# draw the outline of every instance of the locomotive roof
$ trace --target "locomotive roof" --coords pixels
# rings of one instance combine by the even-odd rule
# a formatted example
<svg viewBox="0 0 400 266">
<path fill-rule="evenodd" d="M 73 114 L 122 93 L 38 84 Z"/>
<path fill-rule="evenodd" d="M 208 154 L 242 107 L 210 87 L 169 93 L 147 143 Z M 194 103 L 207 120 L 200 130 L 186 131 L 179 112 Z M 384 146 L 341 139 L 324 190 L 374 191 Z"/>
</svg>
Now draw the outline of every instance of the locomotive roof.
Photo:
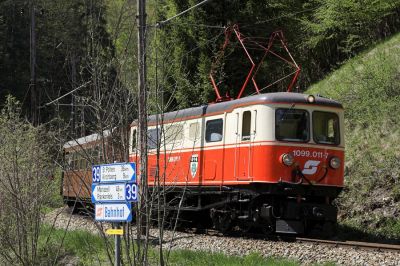
<svg viewBox="0 0 400 266">
<path fill-rule="evenodd" d="M 268 93 L 245 97 L 240 99 L 223 102 L 214 104 L 209 104 L 175 111 L 164 114 L 163 120 L 166 122 L 173 120 L 182 119 L 190 117 L 196 117 L 208 114 L 225 112 L 233 109 L 239 107 L 247 106 L 256 104 L 281 103 L 286 103 L 291 104 L 295 103 L 310 104 L 307 100 L 309 94 L 305 94 L 289 92 L 278 92 L 274 93 Z M 314 96 L 316 101 L 312 105 L 331 106 L 329 107 L 343 108 L 342 104 L 336 101 L 331 99 L 318 96 Z M 150 115 L 148 122 L 152 123 L 156 122 L 156 115 Z"/>
</svg>

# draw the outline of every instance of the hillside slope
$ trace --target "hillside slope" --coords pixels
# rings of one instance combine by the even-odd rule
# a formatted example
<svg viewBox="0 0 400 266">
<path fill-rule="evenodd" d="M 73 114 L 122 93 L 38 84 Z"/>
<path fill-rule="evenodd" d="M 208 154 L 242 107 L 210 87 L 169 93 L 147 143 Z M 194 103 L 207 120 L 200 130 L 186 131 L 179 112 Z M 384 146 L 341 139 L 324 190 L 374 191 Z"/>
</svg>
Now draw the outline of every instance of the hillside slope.
<svg viewBox="0 0 400 266">
<path fill-rule="evenodd" d="M 345 182 L 346 188 L 338 202 L 341 223 L 355 227 L 363 231 L 387 237 L 400 239 L 400 33 L 393 37 L 345 63 L 325 79 L 310 87 L 307 93 L 318 94 L 341 101 L 345 107 L 346 155 Z"/>
</svg>

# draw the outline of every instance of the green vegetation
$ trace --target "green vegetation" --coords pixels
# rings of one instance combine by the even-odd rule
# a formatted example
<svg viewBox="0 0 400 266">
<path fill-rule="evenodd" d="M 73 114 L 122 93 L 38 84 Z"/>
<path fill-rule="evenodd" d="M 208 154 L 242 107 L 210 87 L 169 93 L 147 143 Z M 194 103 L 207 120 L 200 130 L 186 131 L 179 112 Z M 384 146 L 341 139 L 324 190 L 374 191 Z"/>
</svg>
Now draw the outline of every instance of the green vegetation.
<svg viewBox="0 0 400 266">
<path fill-rule="evenodd" d="M 41 233 L 43 237 L 40 238 L 40 257 L 42 263 L 49 263 L 54 262 L 55 255 L 58 254 L 57 262 L 59 263 L 65 260 L 75 260 L 81 265 L 100 265 L 109 263 L 107 252 L 107 245 L 110 250 L 111 259 L 113 259 L 113 253 L 112 249 L 114 241 L 112 237 L 107 237 L 106 241 L 102 237 L 83 230 L 69 231 L 66 232 L 60 229 L 51 229 L 50 226 L 44 226 Z M 245 265 L 270 265 L 293 266 L 300 264 L 293 260 L 278 258 L 263 258 L 260 254 L 256 253 L 241 257 L 235 256 L 229 256 L 219 253 L 212 253 L 203 251 L 173 250 L 170 254 L 168 261 L 168 265 L 186 265 L 190 266 L 201 265 L 230 265 L 234 266 Z M 158 265 L 158 252 L 155 247 L 149 250 L 149 260 L 152 265 Z"/>
<path fill-rule="evenodd" d="M 220 253 L 213 253 L 202 251 L 179 250 L 172 252 L 169 261 L 170 265 L 186 265 L 190 266 L 201 265 L 229 265 L 233 266 L 252 265 L 278 265 L 282 266 L 286 265 L 290 266 L 299 265 L 299 263 L 295 261 L 286 259 L 276 258 L 263 258 L 260 254 L 256 253 L 252 253 L 249 255 L 243 257 L 231 256 L 227 256 Z"/>
<path fill-rule="evenodd" d="M 356 228 L 363 232 L 369 232 L 377 236 L 383 236 L 396 239 L 400 239 L 400 169 L 399 165 L 400 155 L 400 115 L 399 111 L 400 101 L 400 71 L 399 67 L 400 57 L 400 33 L 386 41 L 350 60 L 324 80 L 312 86 L 307 93 L 319 94 L 336 99 L 342 102 L 345 108 L 346 152 L 346 166 L 345 175 L 346 188 L 338 202 L 342 223 Z"/>
<path fill-rule="evenodd" d="M 57 262 L 61 262 L 66 258 L 70 259 L 72 258 L 79 261 L 79 265 L 96 265 L 107 264 L 108 260 L 106 250 L 106 244 L 112 245 L 113 243 L 111 238 L 105 240 L 101 237 L 87 231 L 81 230 L 71 231 L 67 231 L 59 229 L 52 229 L 50 226 L 46 225 L 42 227 L 39 247 L 40 245 L 40 257 L 42 262 L 54 262 L 57 255 Z"/>
<path fill-rule="evenodd" d="M 299 1 L 261 0 L 240 1 L 232 0 L 230 1 L 212 1 L 200 8 L 165 25 L 159 32 L 159 74 L 161 84 L 165 84 L 166 96 L 171 96 L 175 102 L 172 108 L 193 106 L 214 100 L 215 96 L 210 83 L 209 76 L 212 62 L 219 61 L 214 66 L 221 90 L 230 92 L 231 96 L 237 96 L 246 75 L 250 68 L 248 61 L 242 50 L 237 48 L 237 42 L 231 35 L 232 46 L 228 46 L 224 53 L 218 54 L 225 39 L 223 26 L 238 24 L 242 36 L 248 36 L 268 38 L 271 33 L 279 29 L 283 30 L 289 49 L 302 70 L 299 82 L 300 91 L 323 77 L 346 60 L 380 40 L 397 32 L 400 28 L 399 20 L 400 0 L 363 1 L 349 0 L 303 0 Z M 260 86 L 291 72 L 287 69 L 286 65 L 267 57 L 266 63 L 262 65 L 257 81 Z M 160 2 L 157 13 L 161 21 L 193 5 L 196 1 L 169 0 Z M 288 79 L 274 85 L 263 92 L 285 90 L 288 84 Z M 257 63 L 262 54 L 257 53 L 252 46 L 249 51 Z M 285 55 L 277 48 L 273 48 L 281 54 Z"/>
<path fill-rule="evenodd" d="M 46 205 L 52 201 L 51 197 L 53 188 L 50 175 L 54 170 L 53 160 L 57 153 L 52 153 L 54 145 L 50 132 L 46 131 L 44 127 L 34 127 L 22 118 L 20 104 L 12 97 L 7 97 L 6 105 L 0 112 L 0 228 L 0 259 L 9 264 L 34 265 L 38 264 L 38 242 L 40 227 L 42 221 L 41 213 Z"/>
<path fill-rule="evenodd" d="M 243 35 L 268 38 L 273 31 L 283 29 L 290 51 L 303 70 L 299 82 L 300 90 L 324 76 L 347 59 L 379 40 L 395 33 L 400 29 L 400 0 L 361 1 L 353 0 L 248 0 L 212 1 L 177 18 L 157 29 L 153 25 L 172 16 L 199 2 L 194 0 L 147 0 L 148 26 L 148 41 L 149 89 L 153 91 L 157 87 L 164 92 L 163 98 L 169 110 L 203 104 L 215 98 L 208 76 L 213 62 L 224 41 L 224 27 L 238 23 Z M 41 106 L 81 85 L 87 84 L 73 95 L 79 107 L 75 112 L 89 132 L 92 119 L 88 105 L 99 86 L 107 90 L 118 85 L 135 91 L 136 85 L 136 2 L 124 0 L 105 0 L 91 1 L 69 0 L 34 0 L 36 14 L 36 86 L 42 94 L 37 100 L 37 106 Z M 30 69 L 30 30 L 31 14 L 28 0 L 5 0 L 0 3 L 0 39 L 4 40 L 0 46 L 0 106 L 4 103 L 7 94 L 11 94 L 24 103 L 23 110 L 28 113 L 33 103 L 29 103 Z M 241 50 L 229 48 L 224 55 L 219 55 L 218 71 L 223 82 L 219 85 L 236 96 L 249 67 L 248 61 Z M 46 122 L 59 115 L 65 122 L 70 119 L 71 109 L 65 105 L 60 109 L 53 103 L 40 110 L 41 122 Z M 261 70 L 268 75 L 259 75 L 260 82 L 275 80 L 289 70 L 274 61 L 268 61 Z M 286 81 L 270 88 L 271 91 L 284 89 L 287 85 Z M 61 104 L 72 104 L 73 96 L 60 99 Z M 155 96 L 151 94 L 149 102 L 154 101 Z M 131 110 L 132 115 L 137 110 Z"/>
</svg>

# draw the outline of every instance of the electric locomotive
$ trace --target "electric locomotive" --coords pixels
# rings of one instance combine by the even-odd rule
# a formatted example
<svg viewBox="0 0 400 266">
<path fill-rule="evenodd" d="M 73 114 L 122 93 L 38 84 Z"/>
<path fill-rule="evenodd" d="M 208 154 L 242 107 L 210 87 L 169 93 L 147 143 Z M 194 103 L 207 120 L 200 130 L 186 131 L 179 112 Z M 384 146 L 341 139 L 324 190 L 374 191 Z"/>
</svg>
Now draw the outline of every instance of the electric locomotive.
<svg viewBox="0 0 400 266">
<path fill-rule="evenodd" d="M 332 203 L 343 188 L 344 164 L 344 142 L 343 107 L 339 102 L 322 97 L 297 93 L 280 92 L 261 94 L 224 102 L 205 105 L 166 113 L 162 116 L 150 116 L 148 122 L 148 183 L 151 190 L 159 180 L 165 189 L 170 211 L 178 211 L 183 219 L 205 224 L 210 223 L 218 230 L 225 232 L 238 225 L 245 231 L 253 229 L 269 233 L 302 234 L 318 228 L 329 233 L 336 224 L 337 210 Z M 138 162 L 136 143 L 137 125 L 135 121 L 131 124 L 129 160 Z"/>
</svg>

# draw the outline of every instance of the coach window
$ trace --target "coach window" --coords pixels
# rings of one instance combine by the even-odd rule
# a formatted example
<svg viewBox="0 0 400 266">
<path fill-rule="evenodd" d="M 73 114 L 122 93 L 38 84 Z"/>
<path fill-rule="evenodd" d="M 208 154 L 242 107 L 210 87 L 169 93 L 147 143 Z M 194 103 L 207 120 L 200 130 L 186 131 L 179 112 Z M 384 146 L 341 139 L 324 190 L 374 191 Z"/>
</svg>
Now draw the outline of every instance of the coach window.
<svg viewBox="0 0 400 266">
<path fill-rule="evenodd" d="M 245 111 L 244 113 L 243 111 L 242 122 L 242 140 L 250 140 L 251 124 L 251 111 Z"/>
<path fill-rule="evenodd" d="M 206 134 L 205 139 L 206 137 L 206 142 L 217 142 L 222 140 L 223 128 L 223 119 L 214 119 L 216 120 L 211 120 L 207 121 L 206 126 Z"/>
<path fill-rule="evenodd" d="M 148 149 L 153 149 L 157 148 L 158 145 L 158 141 L 159 143 L 161 139 L 160 132 L 159 128 L 152 128 L 154 129 L 149 129 L 147 134 L 148 140 L 148 144 L 147 142 Z"/>
<path fill-rule="evenodd" d="M 101 152 L 99 151 L 101 151 L 99 146 L 97 145 L 96 145 L 93 150 L 93 163 L 95 164 L 99 164 L 100 162 Z"/>
<path fill-rule="evenodd" d="M 275 113 L 275 131 L 276 139 L 282 141 L 287 141 L 308 142 L 310 138 L 309 129 L 310 120 L 308 111 L 299 109 L 285 108 L 278 108 Z"/>
<path fill-rule="evenodd" d="M 131 135 L 131 152 L 135 152 L 134 151 L 137 146 L 137 130 L 135 129 L 133 129 Z"/>
<path fill-rule="evenodd" d="M 66 162 L 69 167 L 72 168 L 73 158 L 72 154 L 68 152 L 65 154 L 65 156 Z"/>
<path fill-rule="evenodd" d="M 339 126 L 339 119 L 337 114 L 329 112 L 313 111 L 313 136 L 316 143 L 322 144 L 326 144 L 339 145 L 340 141 Z"/>
</svg>

